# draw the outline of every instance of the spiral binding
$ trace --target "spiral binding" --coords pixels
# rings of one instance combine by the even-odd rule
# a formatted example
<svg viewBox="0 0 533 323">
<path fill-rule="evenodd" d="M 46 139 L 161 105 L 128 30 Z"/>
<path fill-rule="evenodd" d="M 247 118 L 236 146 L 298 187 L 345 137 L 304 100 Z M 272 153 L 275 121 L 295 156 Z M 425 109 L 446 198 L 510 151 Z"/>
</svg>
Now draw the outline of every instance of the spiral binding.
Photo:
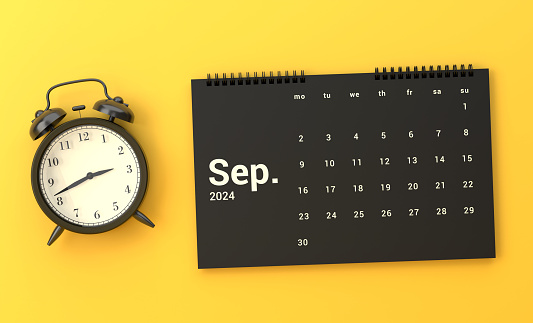
<svg viewBox="0 0 533 323">
<path fill-rule="evenodd" d="M 457 69 L 457 65 L 453 65 L 453 69 L 450 71 L 449 65 L 445 65 L 444 72 L 441 68 L 441 65 L 438 65 L 436 70 L 434 70 L 433 65 L 430 65 L 428 72 L 425 66 L 422 66 L 421 71 L 419 71 L 417 66 L 413 67 L 413 71 L 411 71 L 409 66 L 407 66 L 405 71 L 402 70 L 402 67 L 398 67 L 398 72 L 395 71 L 394 67 L 391 67 L 390 72 L 387 72 L 387 68 L 383 67 L 381 74 L 378 68 L 376 66 L 375 73 L 375 80 L 402 79 L 434 78 L 440 78 L 444 77 L 447 78 L 451 76 L 454 77 L 464 77 L 468 76 L 471 77 L 475 74 L 471 63 L 468 65 L 468 69 L 465 69 L 465 65 L 461 64 L 460 70 Z"/>
<path fill-rule="evenodd" d="M 301 70 L 299 77 L 296 70 L 294 70 L 291 76 L 288 71 L 285 71 L 284 77 L 279 70 L 275 76 L 273 71 L 270 71 L 269 76 L 263 71 L 259 77 L 257 72 L 254 72 L 252 78 L 249 72 L 245 72 L 247 76 L 243 77 L 242 73 L 238 73 L 238 77 L 235 77 L 234 73 L 231 73 L 229 79 L 225 73 L 222 74 L 222 78 L 220 78 L 217 72 L 212 79 L 210 74 L 207 74 L 206 86 L 226 86 L 229 84 L 230 86 L 237 85 L 246 85 L 269 84 L 276 84 L 299 83 L 305 83 L 305 77 L 304 70 Z"/>
</svg>

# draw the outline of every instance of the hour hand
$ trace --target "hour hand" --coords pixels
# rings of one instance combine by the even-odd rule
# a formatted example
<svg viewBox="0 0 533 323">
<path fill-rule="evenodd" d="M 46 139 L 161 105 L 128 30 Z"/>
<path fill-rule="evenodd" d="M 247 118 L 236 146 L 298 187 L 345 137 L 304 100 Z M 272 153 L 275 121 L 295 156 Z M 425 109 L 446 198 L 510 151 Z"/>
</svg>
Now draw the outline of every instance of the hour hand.
<svg viewBox="0 0 533 323">
<path fill-rule="evenodd" d="M 91 179 L 97 176 L 99 176 L 113 170 L 113 167 L 112 169 L 102 170 L 94 173 L 90 172 L 83 178 L 74 182 L 62 190 L 53 195 L 56 196 L 64 192 L 81 184 L 86 181 Z"/>
</svg>

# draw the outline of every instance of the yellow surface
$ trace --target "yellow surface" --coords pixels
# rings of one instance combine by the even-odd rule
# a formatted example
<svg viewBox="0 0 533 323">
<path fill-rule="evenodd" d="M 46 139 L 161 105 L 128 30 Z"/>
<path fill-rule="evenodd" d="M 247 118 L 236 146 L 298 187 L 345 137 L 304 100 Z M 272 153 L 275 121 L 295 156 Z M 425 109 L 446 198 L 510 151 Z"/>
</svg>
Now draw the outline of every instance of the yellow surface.
<svg viewBox="0 0 533 323">
<path fill-rule="evenodd" d="M 533 284 L 533 218 L 531 210 L 533 171 L 532 99 L 533 7 L 530 1 L 401 1 L 291 2 L 167 1 L 18 1 L 4 2 L 0 9 L 0 100 L 3 124 L 0 128 L 0 200 L 0 321 L 62 322 L 147 321 L 198 322 L 242 321 L 249 322 L 532 322 L 533 316 L 531 309 Z M 197 270 L 192 125 L 190 78 L 203 78 L 209 73 L 304 69 L 309 74 L 372 72 L 375 66 L 433 65 L 471 63 L 477 68 L 490 68 L 497 259 Z M 101 235 L 80 235 L 66 231 L 51 248 L 45 244 L 55 225 L 42 213 L 33 196 L 30 183 L 30 165 L 39 142 L 33 142 L 27 133 L 35 110 L 45 108 L 44 94 L 53 83 L 94 76 L 107 82 L 110 94 L 123 96 L 136 113 L 135 124 L 124 126 L 136 137 L 145 150 L 151 170 L 150 186 L 141 209 L 157 224 L 153 231 L 133 220 L 115 230 Z M 104 95 L 98 83 L 59 88 L 52 95 L 52 105 L 66 109 L 79 104 L 90 106 Z M 97 115 L 88 110 L 83 116 Z M 77 117 L 70 111 L 68 119 Z"/>
</svg>

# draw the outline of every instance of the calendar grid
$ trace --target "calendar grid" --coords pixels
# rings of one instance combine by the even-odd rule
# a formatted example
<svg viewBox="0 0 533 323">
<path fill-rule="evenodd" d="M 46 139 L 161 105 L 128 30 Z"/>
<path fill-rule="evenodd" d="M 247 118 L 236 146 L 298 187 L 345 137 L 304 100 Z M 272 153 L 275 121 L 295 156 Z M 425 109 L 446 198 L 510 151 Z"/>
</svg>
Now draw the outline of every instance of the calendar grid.
<svg viewBox="0 0 533 323">
<path fill-rule="evenodd" d="M 208 86 L 200 80 L 193 81 L 193 104 L 199 268 L 442 259 L 495 257 L 488 70 L 469 70 L 464 77 L 442 76 L 422 78 L 377 80 L 374 74 L 358 74 L 306 76 L 305 83 L 278 86 L 274 84 L 254 87 Z M 216 200 L 216 192 L 233 194 L 233 198 Z M 209 199 L 210 193 L 215 193 L 215 199 Z"/>
</svg>

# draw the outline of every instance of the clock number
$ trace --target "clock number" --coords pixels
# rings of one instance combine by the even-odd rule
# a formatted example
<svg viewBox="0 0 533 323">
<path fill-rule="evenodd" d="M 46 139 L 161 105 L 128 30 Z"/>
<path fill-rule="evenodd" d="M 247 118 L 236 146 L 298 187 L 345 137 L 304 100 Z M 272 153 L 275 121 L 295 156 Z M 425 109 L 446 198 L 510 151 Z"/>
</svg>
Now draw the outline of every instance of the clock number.
<svg viewBox="0 0 533 323">
<path fill-rule="evenodd" d="M 364 211 L 362 210 L 357 210 L 355 211 L 354 212 L 354 218 L 363 218 L 364 216 Z"/>
<path fill-rule="evenodd" d="M 123 155 L 124 154 L 123 149 L 123 147 L 121 146 L 118 147 L 119 155 Z"/>
<path fill-rule="evenodd" d="M 88 132 L 84 132 L 82 133 L 78 133 L 79 137 L 79 141 L 81 142 L 83 141 L 87 141 L 89 140 L 89 136 Z"/>
<path fill-rule="evenodd" d="M 106 143 L 105 134 L 102 134 L 102 135 L 103 142 L 101 143 Z"/>
<path fill-rule="evenodd" d="M 132 173 L 132 166 L 130 165 L 125 166 L 127 167 L 127 173 Z"/>
<path fill-rule="evenodd" d="M 79 209 L 77 208 L 75 209 L 74 210 L 76 218 L 77 217 L 79 216 Z"/>
<path fill-rule="evenodd" d="M 62 197 L 57 197 L 57 205 L 61 206 L 62 204 L 63 206 L 63 202 Z"/>
<path fill-rule="evenodd" d="M 299 247 L 303 246 L 307 246 L 308 244 L 308 239 L 298 239 L 298 245 Z"/>
<path fill-rule="evenodd" d="M 299 142 L 303 142 L 304 136 L 300 134 L 299 137 Z"/>
<path fill-rule="evenodd" d="M 436 208 L 436 211 L 437 215 L 445 215 L 447 214 L 447 210 L 444 206 L 443 208 Z"/>
<path fill-rule="evenodd" d="M 54 184 L 54 181 L 51 177 L 50 179 L 49 177 L 48 182 L 51 188 Z"/>
<path fill-rule="evenodd" d="M 334 212 L 326 212 L 327 217 L 325 217 L 329 220 L 330 219 L 336 219 L 337 217 L 335 210 Z"/>
<path fill-rule="evenodd" d="M 473 214 L 474 212 L 474 207 L 472 206 L 468 207 L 464 207 L 464 214 Z"/>
<path fill-rule="evenodd" d="M 417 208 L 413 209 L 409 209 L 409 216 L 417 216 L 419 211 L 419 209 Z"/>
<path fill-rule="evenodd" d="M 50 167 L 54 166 L 58 166 L 59 162 L 59 160 L 58 159 L 54 157 L 53 159 L 48 158 L 47 160 L 48 162 L 48 166 Z"/>
<path fill-rule="evenodd" d="M 125 192 L 129 194 L 131 191 L 129 187 L 129 186 L 128 184 L 125 190 Z"/>
<path fill-rule="evenodd" d="M 99 219 L 100 217 L 100 213 L 99 215 L 98 211 L 99 210 L 95 211 L 94 215 L 95 219 Z"/>
<path fill-rule="evenodd" d="M 117 211 L 119 208 L 117 204 L 117 202 L 113 202 L 113 211 Z"/>
<path fill-rule="evenodd" d="M 300 168 L 304 168 L 305 166 L 305 162 L 303 161 L 301 161 L 299 162 Z"/>
<path fill-rule="evenodd" d="M 66 150 L 70 149 L 70 146 L 68 141 L 64 141 L 66 142 L 60 142 L 61 150 Z"/>
<path fill-rule="evenodd" d="M 303 212 L 305 213 L 299 213 L 299 220 L 303 221 L 304 220 L 308 220 L 309 218 L 309 213 L 307 212 Z"/>
</svg>

